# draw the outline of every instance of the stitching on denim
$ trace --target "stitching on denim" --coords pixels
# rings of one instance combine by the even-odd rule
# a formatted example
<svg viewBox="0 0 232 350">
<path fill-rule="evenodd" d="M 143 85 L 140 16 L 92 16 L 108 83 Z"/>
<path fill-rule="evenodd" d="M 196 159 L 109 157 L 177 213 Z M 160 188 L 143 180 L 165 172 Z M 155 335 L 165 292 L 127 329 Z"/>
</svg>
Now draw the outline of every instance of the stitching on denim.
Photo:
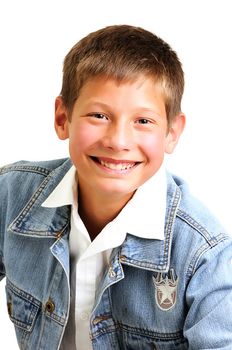
<svg viewBox="0 0 232 350">
<path fill-rule="evenodd" d="M 18 165 L 12 166 L 14 165 L 10 166 L 7 166 L 0 168 L 0 175 L 11 172 L 16 171 L 34 172 L 47 177 L 45 179 L 32 197 L 29 203 L 23 209 L 16 219 L 13 221 L 13 225 L 11 224 L 10 224 L 8 229 L 12 229 L 16 232 L 20 232 L 22 231 L 15 226 L 22 220 L 23 223 L 23 219 L 26 215 L 47 184 L 51 177 L 51 172 L 53 171 L 50 171 L 45 168 L 35 166 Z M 48 237 L 49 236 L 49 232 L 47 232 Z"/>
<path fill-rule="evenodd" d="M 179 209 L 178 208 L 177 215 L 177 216 L 188 224 L 196 230 L 198 231 L 211 247 L 216 246 L 214 245 L 218 242 L 216 238 L 211 236 L 209 232 L 199 223 L 187 213 Z"/>
<path fill-rule="evenodd" d="M 34 297 L 28 293 L 22 290 L 17 287 L 11 282 L 8 279 L 7 281 L 7 285 L 10 290 L 16 295 L 25 301 L 30 302 L 34 307 L 42 309 L 42 302 L 41 302 Z M 56 313 L 50 314 L 47 312 L 44 314 L 58 323 L 63 326 L 64 322 L 64 318 L 55 314 Z M 16 324 L 21 323 L 20 321 L 14 319 L 16 322 Z"/>
<path fill-rule="evenodd" d="M 5 166 L 0 168 L 0 175 L 2 175 L 9 172 L 17 171 L 38 173 L 42 175 L 49 175 L 52 170 L 49 170 L 45 168 L 37 166 L 27 165 L 17 165 L 13 166 L 9 165 L 10 166 Z"/>
<path fill-rule="evenodd" d="M 30 316 L 31 321 L 32 322 L 28 324 L 23 322 L 16 319 L 12 316 L 10 316 L 10 318 L 15 325 L 21 329 L 26 332 L 31 332 L 32 328 L 33 328 L 34 322 L 35 319 L 39 309 L 37 307 L 37 309 L 33 311 L 33 316 Z M 26 338 L 25 336 L 24 338 Z"/>
<path fill-rule="evenodd" d="M 188 267 L 187 273 L 188 281 L 191 277 L 195 272 L 199 261 L 202 256 L 208 251 L 216 246 L 221 242 L 225 241 L 227 237 L 223 234 L 219 234 L 215 239 L 214 241 L 216 242 L 213 246 L 206 243 L 199 248 L 195 253 Z"/>
<path fill-rule="evenodd" d="M 65 318 L 64 318 L 60 316 L 59 316 L 53 312 L 52 314 L 48 314 L 50 313 L 46 311 L 44 314 L 49 318 L 56 322 L 57 323 L 62 326 L 64 326 L 65 322 Z"/>
<path fill-rule="evenodd" d="M 9 280 L 7 280 L 6 289 L 7 290 L 25 302 L 29 303 L 32 307 L 31 311 L 29 315 L 29 322 L 23 322 L 17 319 L 12 316 L 10 316 L 10 318 L 15 325 L 16 325 L 24 331 L 30 332 L 32 330 L 35 320 L 35 319 L 42 304 L 35 297 L 13 285 Z M 24 339 L 25 338 L 23 341 L 25 341 L 26 337 L 25 335 Z"/>
<path fill-rule="evenodd" d="M 170 211 L 166 214 L 168 218 L 165 225 L 165 231 L 164 248 L 163 259 L 164 260 L 160 261 L 159 265 L 150 263 L 151 262 L 144 262 L 133 259 L 128 259 L 130 258 L 126 257 L 126 260 L 122 262 L 130 266 L 135 265 L 139 268 L 144 268 L 159 271 L 168 271 L 169 267 L 170 252 L 171 248 L 171 243 L 173 231 L 173 228 L 177 210 L 178 210 L 178 206 L 180 202 L 181 196 L 181 192 L 180 190 L 177 186 L 171 201 Z"/>
<path fill-rule="evenodd" d="M 51 297 L 51 299 L 52 299 L 51 295 L 55 293 L 53 292 L 56 291 L 58 287 L 60 280 L 60 275 L 64 272 L 63 267 L 60 263 L 58 259 L 57 262 L 51 283 L 50 282 L 50 287 L 47 294 L 47 299 Z M 65 322 L 67 315 L 64 315 L 64 317 L 60 316 L 59 316 L 55 313 L 50 313 L 43 308 L 43 311 L 45 315 L 53 320 L 59 324 L 63 326 Z"/>
<path fill-rule="evenodd" d="M 165 225 L 165 238 L 166 236 L 165 243 L 164 252 L 165 264 L 168 265 L 168 258 L 170 257 L 171 243 L 173 232 L 174 220 L 175 222 L 176 215 L 180 201 L 181 197 L 181 192 L 179 188 L 177 187 L 176 186 L 176 190 L 173 196 L 172 203 L 170 210 L 170 211 L 168 214 L 168 218 Z M 169 266 L 166 267 L 169 268 Z"/>
<path fill-rule="evenodd" d="M 200 247 L 195 253 L 188 267 L 187 274 L 186 273 L 188 281 L 194 273 L 195 273 L 197 265 L 199 261 L 203 254 L 209 250 L 210 248 L 210 247 L 206 242 L 204 245 L 200 246 Z"/>
<path fill-rule="evenodd" d="M 12 292 L 26 301 L 28 301 L 34 305 L 34 306 L 39 307 L 43 304 L 33 296 L 30 294 L 22 290 L 17 287 L 8 279 L 7 280 L 7 286 Z"/>
<path fill-rule="evenodd" d="M 47 176 L 40 186 L 33 195 L 28 203 L 23 209 L 18 216 L 9 227 L 9 229 L 11 229 L 16 232 L 21 232 L 21 230 L 15 226 L 21 222 L 23 223 L 24 219 L 23 221 L 24 218 L 30 210 L 32 206 L 33 206 L 35 202 L 41 194 L 44 189 L 51 178 L 51 175 L 50 175 L 48 176 Z M 47 232 L 48 237 L 49 236 L 49 232 Z M 34 232 L 36 231 L 31 231 Z"/>
<path fill-rule="evenodd" d="M 165 340 L 163 341 L 177 340 L 183 338 L 183 333 L 184 332 L 180 331 L 169 333 L 164 333 L 156 332 L 146 329 L 134 327 L 117 322 L 116 325 L 117 327 L 118 325 L 119 329 L 122 329 L 128 332 L 133 332 L 133 333 L 138 335 L 149 336 L 157 340 Z"/>
<path fill-rule="evenodd" d="M 174 222 L 176 217 L 176 214 L 181 197 L 181 192 L 178 187 L 177 187 L 172 199 L 171 203 L 170 210 L 167 214 L 168 218 L 165 225 L 165 231 L 164 248 L 163 257 L 162 261 L 160 261 L 159 265 L 151 263 L 151 262 L 142 261 L 126 257 L 126 259 L 122 261 L 123 264 L 130 266 L 135 266 L 139 268 L 146 268 L 146 269 L 154 271 L 154 270 L 167 272 L 169 268 L 169 261 L 171 246 L 171 241 L 172 239 Z"/>
<path fill-rule="evenodd" d="M 150 330 L 134 327 L 129 326 L 121 323 L 119 322 L 115 322 L 114 325 L 111 325 L 98 330 L 92 334 L 92 339 L 100 335 L 101 335 L 119 330 L 123 330 L 126 332 L 131 333 L 142 336 L 148 336 L 153 339 L 157 341 L 164 341 L 181 340 L 185 340 L 183 336 L 183 330 L 172 333 L 163 333 L 155 332 Z"/>
<path fill-rule="evenodd" d="M 122 268 L 121 266 L 122 273 L 121 277 L 118 277 L 114 280 L 116 281 L 113 281 L 107 284 L 103 289 L 99 295 L 93 310 L 92 309 L 92 313 L 93 315 L 98 306 L 100 302 L 103 295 L 107 289 L 109 290 L 111 286 L 117 283 L 124 278 L 124 273 Z M 117 263 L 120 264 L 119 256 L 119 252 L 118 252 L 115 259 L 117 259 Z"/>
<path fill-rule="evenodd" d="M 142 261 L 144 262 L 138 261 L 140 260 L 133 259 L 126 257 L 126 260 L 124 260 L 123 259 L 122 264 L 134 267 L 145 269 L 153 271 L 155 270 L 162 271 L 166 271 L 167 267 L 166 263 L 165 262 L 160 264 L 161 265 L 153 264 L 150 262 Z"/>
</svg>

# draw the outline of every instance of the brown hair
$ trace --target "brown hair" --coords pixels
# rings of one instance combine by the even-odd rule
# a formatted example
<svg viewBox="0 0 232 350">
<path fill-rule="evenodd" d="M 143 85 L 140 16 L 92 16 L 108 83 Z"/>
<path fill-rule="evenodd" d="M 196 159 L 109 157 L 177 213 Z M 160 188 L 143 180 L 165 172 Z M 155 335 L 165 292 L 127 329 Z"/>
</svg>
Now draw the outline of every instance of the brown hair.
<svg viewBox="0 0 232 350">
<path fill-rule="evenodd" d="M 184 87 L 184 75 L 181 64 L 175 51 L 164 41 L 152 33 L 141 28 L 127 25 L 114 25 L 99 30 L 89 34 L 78 42 L 69 52 L 65 58 L 63 69 L 63 81 L 61 93 L 65 105 L 70 113 L 83 85 L 90 79 L 97 76 L 105 76 L 108 78 L 113 78 L 119 81 L 130 80 L 136 80 L 139 74 L 143 74 L 152 78 L 162 86 L 165 100 L 165 104 L 168 122 L 170 123 L 173 117 L 181 111 L 181 103 Z"/>
</svg>

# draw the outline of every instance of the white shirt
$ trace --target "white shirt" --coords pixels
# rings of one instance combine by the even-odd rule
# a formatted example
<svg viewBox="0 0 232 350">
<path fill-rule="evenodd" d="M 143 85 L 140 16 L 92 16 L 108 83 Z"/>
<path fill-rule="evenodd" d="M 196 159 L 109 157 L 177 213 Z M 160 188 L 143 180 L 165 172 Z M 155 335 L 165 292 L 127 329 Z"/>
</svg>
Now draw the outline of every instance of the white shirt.
<svg viewBox="0 0 232 350">
<path fill-rule="evenodd" d="M 95 300 L 95 293 L 106 267 L 108 266 L 110 254 L 113 248 L 121 245 L 125 240 L 127 233 L 143 238 L 150 239 L 164 239 L 164 229 L 166 206 L 166 195 L 167 187 L 165 170 L 163 165 L 156 174 L 141 186 L 137 190 L 132 198 L 113 221 L 107 224 L 99 234 L 92 242 L 88 233 L 78 213 L 78 208 L 76 174 L 76 170 L 73 165 L 58 185 L 42 205 L 45 207 L 57 207 L 65 205 L 71 205 L 71 226 L 69 244 L 70 248 L 71 268 L 71 275 L 70 282 L 71 288 L 70 311 L 70 315 L 60 349 L 69 350 L 92 350 L 91 341 L 89 335 L 89 324 L 90 316 Z"/>
</svg>

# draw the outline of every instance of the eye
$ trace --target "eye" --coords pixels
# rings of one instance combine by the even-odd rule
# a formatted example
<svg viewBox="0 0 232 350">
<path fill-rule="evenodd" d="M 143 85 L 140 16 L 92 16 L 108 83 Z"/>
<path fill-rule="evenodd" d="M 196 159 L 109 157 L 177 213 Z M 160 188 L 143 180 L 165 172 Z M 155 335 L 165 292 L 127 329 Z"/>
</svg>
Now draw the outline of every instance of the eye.
<svg viewBox="0 0 232 350">
<path fill-rule="evenodd" d="M 148 119 L 145 118 L 141 118 L 137 120 L 137 123 L 140 124 L 149 124 L 152 122 Z"/>
<path fill-rule="evenodd" d="M 105 115 L 101 113 L 89 113 L 88 116 L 98 119 L 103 119 L 108 120 L 108 117 Z"/>
</svg>

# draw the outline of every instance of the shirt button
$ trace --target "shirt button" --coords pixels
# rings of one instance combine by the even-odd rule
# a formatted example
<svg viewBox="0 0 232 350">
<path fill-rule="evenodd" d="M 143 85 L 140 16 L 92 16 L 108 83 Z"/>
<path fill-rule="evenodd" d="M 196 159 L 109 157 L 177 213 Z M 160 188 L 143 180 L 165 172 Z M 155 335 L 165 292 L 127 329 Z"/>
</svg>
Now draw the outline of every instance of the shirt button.
<svg viewBox="0 0 232 350">
<path fill-rule="evenodd" d="M 80 315 L 81 320 L 85 321 L 89 319 L 90 315 L 86 312 L 82 312 Z"/>
</svg>

